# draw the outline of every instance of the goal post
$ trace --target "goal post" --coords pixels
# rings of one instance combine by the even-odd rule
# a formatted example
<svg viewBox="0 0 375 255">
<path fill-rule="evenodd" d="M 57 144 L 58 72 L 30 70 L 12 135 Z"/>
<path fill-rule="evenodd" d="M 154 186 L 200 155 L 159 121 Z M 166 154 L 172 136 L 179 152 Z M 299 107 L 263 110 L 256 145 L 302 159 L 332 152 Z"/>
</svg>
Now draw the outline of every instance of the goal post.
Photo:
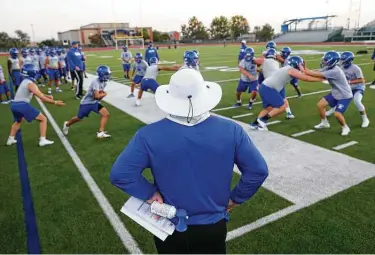
<svg viewBox="0 0 375 255">
<path fill-rule="evenodd" d="M 144 49 L 144 39 L 142 38 L 118 38 L 116 41 L 116 49 L 120 48 L 125 45 L 129 47 L 130 49 L 130 47 L 138 49 Z"/>
</svg>

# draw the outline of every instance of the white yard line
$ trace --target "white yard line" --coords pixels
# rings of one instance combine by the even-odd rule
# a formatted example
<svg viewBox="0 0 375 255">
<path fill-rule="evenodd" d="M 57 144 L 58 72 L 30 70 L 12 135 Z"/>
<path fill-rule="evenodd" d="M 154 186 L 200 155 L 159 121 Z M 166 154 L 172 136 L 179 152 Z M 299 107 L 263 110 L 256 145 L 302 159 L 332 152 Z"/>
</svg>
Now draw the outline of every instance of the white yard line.
<svg viewBox="0 0 375 255">
<path fill-rule="evenodd" d="M 71 158 L 94 196 L 105 215 L 111 224 L 113 228 L 121 240 L 124 246 L 130 253 L 135 254 L 142 254 L 142 252 L 138 246 L 138 245 L 130 233 L 126 228 L 124 224 L 114 210 L 112 206 L 99 187 L 87 169 L 84 165 L 66 137 L 63 134 L 58 125 L 42 101 L 38 98 L 36 98 L 39 104 L 65 148 Z"/>
<path fill-rule="evenodd" d="M 279 120 L 274 120 L 276 121 L 267 122 L 267 126 L 273 125 L 281 123 L 281 121 Z"/>
<path fill-rule="evenodd" d="M 253 115 L 255 113 L 245 113 L 247 114 L 238 115 L 231 117 L 234 119 L 240 118 Z"/>
<path fill-rule="evenodd" d="M 247 233 L 273 222 L 279 220 L 279 219 L 291 214 L 304 208 L 308 206 L 306 205 L 292 205 L 274 213 L 259 219 L 251 223 L 238 228 L 229 232 L 228 232 L 226 240 L 227 242 L 244 235 Z"/>
<path fill-rule="evenodd" d="M 316 131 L 311 129 L 309 130 L 308 130 L 301 132 L 290 135 L 293 137 L 298 137 L 308 134 L 313 133 Z"/>
<path fill-rule="evenodd" d="M 343 144 L 333 147 L 334 150 L 341 150 L 354 145 L 358 144 L 360 142 L 354 141 L 353 141 Z"/>
</svg>

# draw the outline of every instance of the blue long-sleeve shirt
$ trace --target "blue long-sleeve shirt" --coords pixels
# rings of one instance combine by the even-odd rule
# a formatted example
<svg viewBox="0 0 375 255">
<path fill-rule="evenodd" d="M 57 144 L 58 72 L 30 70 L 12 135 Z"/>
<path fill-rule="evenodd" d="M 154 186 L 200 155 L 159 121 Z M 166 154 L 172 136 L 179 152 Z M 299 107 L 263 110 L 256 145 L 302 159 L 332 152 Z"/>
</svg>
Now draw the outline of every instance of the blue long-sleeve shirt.
<svg viewBox="0 0 375 255">
<path fill-rule="evenodd" d="M 71 71 L 75 70 L 76 67 L 79 67 L 81 71 L 83 69 L 83 65 L 82 56 L 78 48 L 76 48 L 72 47 L 67 53 L 68 65 Z"/>
<path fill-rule="evenodd" d="M 372 58 L 370 59 L 375 60 L 375 47 L 372 55 Z"/>
<path fill-rule="evenodd" d="M 130 195 L 143 200 L 149 200 L 157 190 L 161 193 L 165 203 L 173 205 L 178 209 L 185 209 L 189 217 L 187 225 L 213 224 L 227 216 L 226 208 L 230 199 L 239 204 L 243 203 L 254 195 L 265 180 L 268 175 L 268 168 L 264 159 L 241 126 L 229 120 L 211 116 L 206 120 L 192 127 L 185 126 L 166 119 L 157 122 L 144 127 L 138 131 L 118 158 L 112 167 L 110 179 L 113 184 Z M 234 164 L 237 165 L 242 174 L 238 184 L 231 192 L 231 183 Z M 150 183 L 141 175 L 145 168 L 151 168 L 155 184 Z"/>
<path fill-rule="evenodd" d="M 247 47 L 245 44 L 241 44 L 240 51 L 238 56 L 238 60 L 240 61 L 244 59 L 245 55 L 245 51 Z"/>
<path fill-rule="evenodd" d="M 150 47 L 146 49 L 145 54 L 145 60 L 148 64 L 149 62 L 149 61 L 152 57 L 156 57 L 159 61 L 159 56 L 157 51 L 154 47 Z"/>
</svg>

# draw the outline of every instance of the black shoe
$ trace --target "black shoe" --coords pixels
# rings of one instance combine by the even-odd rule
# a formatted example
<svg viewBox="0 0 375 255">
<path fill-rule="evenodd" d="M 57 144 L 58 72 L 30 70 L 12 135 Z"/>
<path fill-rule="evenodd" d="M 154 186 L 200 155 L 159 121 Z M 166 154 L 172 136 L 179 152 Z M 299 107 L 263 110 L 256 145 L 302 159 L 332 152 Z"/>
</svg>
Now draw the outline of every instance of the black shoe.
<svg viewBox="0 0 375 255">
<path fill-rule="evenodd" d="M 375 85 L 375 79 L 371 84 L 371 85 Z"/>
</svg>

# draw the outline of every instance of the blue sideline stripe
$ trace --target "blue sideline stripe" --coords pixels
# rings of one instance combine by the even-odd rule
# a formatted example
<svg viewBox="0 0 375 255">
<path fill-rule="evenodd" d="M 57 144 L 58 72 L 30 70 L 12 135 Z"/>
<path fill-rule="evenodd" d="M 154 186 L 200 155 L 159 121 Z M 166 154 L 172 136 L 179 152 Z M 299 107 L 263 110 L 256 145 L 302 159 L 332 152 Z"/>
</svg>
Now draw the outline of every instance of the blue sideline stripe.
<svg viewBox="0 0 375 255">
<path fill-rule="evenodd" d="M 40 254 L 41 250 L 36 220 L 34 208 L 32 198 L 27 168 L 26 162 L 24 154 L 24 150 L 22 141 L 21 130 L 19 130 L 16 135 L 18 156 L 18 160 L 20 176 L 20 180 L 21 184 L 23 200 L 24 215 L 27 237 L 27 248 L 29 254 Z"/>
</svg>

